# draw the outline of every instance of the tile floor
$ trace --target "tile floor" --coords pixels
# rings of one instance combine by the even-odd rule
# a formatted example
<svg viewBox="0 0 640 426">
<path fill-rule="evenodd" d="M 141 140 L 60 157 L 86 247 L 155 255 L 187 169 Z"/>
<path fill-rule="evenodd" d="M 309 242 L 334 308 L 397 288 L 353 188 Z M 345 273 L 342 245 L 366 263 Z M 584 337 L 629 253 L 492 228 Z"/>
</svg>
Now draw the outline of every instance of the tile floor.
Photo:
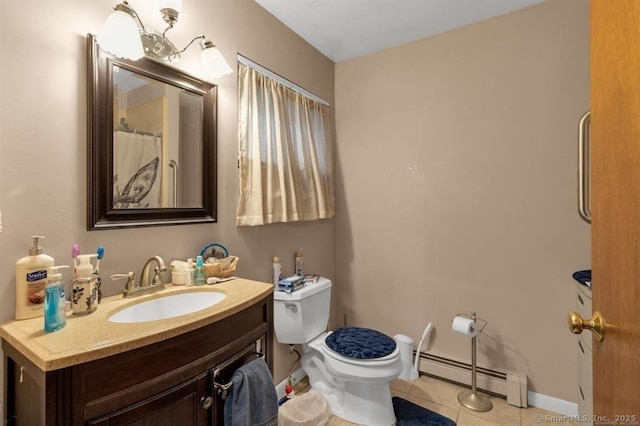
<svg viewBox="0 0 640 426">
<path fill-rule="evenodd" d="M 546 424 L 554 424 L 558 426 L 578 425 L 568 421 L 563 422 L 560 415 L 534 407 L 526 408 L 520 408 L 508 405 L 504 399 L 496 397 L 489 397 L 493 404 L 493 409 L 484 413 L 476 412 L 461 406 L 457 400 L 457 394 L 465 388 L 453 384 L 422 375 L 418 380 L 408 381 L 397 379 L 391 383 L 391 392 L 393 396 L 398 396 L 454 420 L 458 426 L 530 426 Z M 301 394 L 311 389 L 305 377 L 295 388 L 296 394 Z M 353 426 L 353 424 L 336 417 L 332 417 L 327 426 Z"/>
</svg>

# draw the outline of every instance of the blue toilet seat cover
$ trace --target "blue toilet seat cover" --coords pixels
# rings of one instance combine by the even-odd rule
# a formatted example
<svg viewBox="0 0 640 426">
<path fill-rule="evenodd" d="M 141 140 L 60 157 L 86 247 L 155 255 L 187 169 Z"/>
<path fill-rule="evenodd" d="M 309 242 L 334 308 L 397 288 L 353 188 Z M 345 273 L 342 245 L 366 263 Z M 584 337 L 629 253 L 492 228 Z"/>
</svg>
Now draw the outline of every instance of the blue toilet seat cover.
<svg viewBox="0 0 640 426">
<path fill-rule="evenodd" d="M 370 359 L 381 358 L 391 354 L 396 349 L 396 343 L 394 339 L 384 334 L 372 329 L 357 327 L 349 327 L 347 328 L 339 328 L 329 335 L 325 340 L 325 344 L 332 350 L 343 356 L 356 359 Z"/>
</svg>

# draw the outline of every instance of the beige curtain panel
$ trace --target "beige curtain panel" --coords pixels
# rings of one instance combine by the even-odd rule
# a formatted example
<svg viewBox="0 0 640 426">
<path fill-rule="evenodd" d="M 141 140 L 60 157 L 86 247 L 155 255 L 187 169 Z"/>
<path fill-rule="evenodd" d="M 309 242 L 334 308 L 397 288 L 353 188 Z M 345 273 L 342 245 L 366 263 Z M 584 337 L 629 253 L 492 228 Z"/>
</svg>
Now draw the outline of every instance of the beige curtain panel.
<svg viewBox="0 0 640 426">
<path fill-rule="evenodd" d="M 239 64 L 238 74 L 239 92 L 239 134 L 240 196 L 236 222 L 238 226 L 251 226 L 282 222 L 305 221 L 332 218 L 335 213 L 335 204 L 333 184 L 333 145 L 331 133 L 329 107 L 287 87 L 244 64 Z"/>
</svg>

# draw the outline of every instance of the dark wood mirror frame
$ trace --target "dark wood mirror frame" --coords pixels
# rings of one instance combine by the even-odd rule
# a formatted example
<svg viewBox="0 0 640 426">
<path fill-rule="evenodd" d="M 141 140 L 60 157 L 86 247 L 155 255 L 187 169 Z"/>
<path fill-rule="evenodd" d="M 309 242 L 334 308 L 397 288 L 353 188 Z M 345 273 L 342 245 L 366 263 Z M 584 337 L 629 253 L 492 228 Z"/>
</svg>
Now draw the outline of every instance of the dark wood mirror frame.
<svg viewBox="0 0 640 426">
<path fill-rule="evenodd" d="M 87 188 L 87 230 L 93 230 L 147 226 L 161 226 L 213 222 L 217 222 L 217 184 L 216 180 L 217 154 L 216 128 L 217 106 L 217 86 L 194 77 L 180 70 L 145 57 L 136 61 L 117 58 L 99 49 L 95 36 L 88 34 L 88 141 Z M 190 208 L 141 208 L 113 209 L 113 101 L 112 74 L 114 66 L 130 70 L 145 76 L 195 93 L 203 97 L 202 188 L 202 207 Z"/>
</svg>

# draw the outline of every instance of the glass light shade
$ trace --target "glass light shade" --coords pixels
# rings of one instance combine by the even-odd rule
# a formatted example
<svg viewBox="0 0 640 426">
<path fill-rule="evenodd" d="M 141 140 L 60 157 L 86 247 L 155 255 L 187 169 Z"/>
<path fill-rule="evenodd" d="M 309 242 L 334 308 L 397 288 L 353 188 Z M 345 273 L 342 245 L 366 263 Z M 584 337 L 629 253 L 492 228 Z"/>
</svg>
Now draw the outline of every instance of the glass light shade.
<svg viewBox="0 0 640 426">
<path fill-rule="evenodd" d="M 118 57 L 133 60 L 141 59 L 144 55 L 143 48 L 138 27 L 133 17 L 127 12 L 120 10 L 115 10 L 106 20 L 100 32 L 97 36 L 97 41 L 101 49 Z"/>
<path fill-rule="evenodd" d="M 203 47 L 201 54 L 201 62 L 204 76 L 208 79 L 212 79 L 224 76 L 233 72 L 232 68 L 228 65 L 220 51 L 211 45 L 210 47 Z"/>
<path fill-rule="evenodd" d="M 165 9 L 172 9 L 179 13 L 181 10 L 182 5 L 183 1 L 181 0 L 158 0 L 157 5 L 159 10 Z"/>
</svg>

